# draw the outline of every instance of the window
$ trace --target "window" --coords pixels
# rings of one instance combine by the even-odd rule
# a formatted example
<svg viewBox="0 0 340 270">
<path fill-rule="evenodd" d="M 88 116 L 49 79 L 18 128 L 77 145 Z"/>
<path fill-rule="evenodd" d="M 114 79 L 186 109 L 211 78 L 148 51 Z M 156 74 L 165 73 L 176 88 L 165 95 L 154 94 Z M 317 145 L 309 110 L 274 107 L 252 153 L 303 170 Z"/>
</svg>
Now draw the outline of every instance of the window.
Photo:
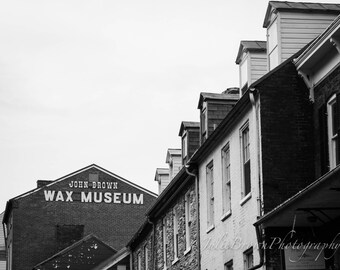
<svg viewBox="0 0 340 270">
<path fill-rule="evenodd" d="M 186 251 L 187 253 L 190 249 L 191 245 L 191 217 L 190 196 L 190 192 L 187 192 L 185 196 L 185 223 L 186 227 L 185 227 L 186 245 Z"/>
<path fill-rule="evenodd" d="M 225 263 L 224 268 L 224 270 L 233 270 L 233 262 L 231 259 L 229 262 Z"/>
<path fill-rule="evenodd" d="M 206 108 L 203 108 L 201 112 L 201 144 L 203 144 L 207 136 L 207 127 L 206 120 L 207 122 L 206 112 Z"/>
<path fill-rule="evenodd" d="M 267 37 L 268 45 L 268 54 L 269 66 L 269 70 L 271 70 L 275 68 L 279 63 L 278 44 L 278 33 L 277 20 L 275 20 L 268 28 L 268 39 Z"/>
<path fill-rule="evenodd" d="M 173 210 L 173 231 L 174 249 L 174 261 L 178 259 L 178 236 L 179 238 L 178 231 L 178 217 L 175 207 Z"/>
<path fill-rule="evenodd" d="M 229 142 L 222 150 L 222 196 L 223 210 L 223 214 L 224 214 L 228 213 L 231 209 L 231 190 L 230 169 L 230 153 Z"/>
<path fill-rule="evenodd" d="M 90 173 L 89 176 L 89 181 L 92 182 L 98 182 L 99 178 L 99 177 L 98 173 Z"/>
<path fill-rule="evenodd" d="M 242 170 L 243 176 L 242 174 L 243 180 L 242 193 L 243 197 L 250 193 L 251 189 L 251 181 L 250 174 L 251 176 L 250 167 L 250 149 L 249 132 L 249 128 L 248 123 L 241 131 L 242 157 Z"/>
<path fill-rule="evenodd" d="M 140 270 L 142 269 L 141 252 L 138 252 L 137 259 L 137 269 Z"/>
<path fill-rule="evenodd" d="M 207 211 L 208 209 L 207 217 L 207 221 L 208 229 L 212 226 L 214 225 L 214 186 L 213 167 L 213 162 L 212 162 L 207 166 L 206 171 L 206 177 L 207 189 L 206 187 L 207 193 Z"/>
<path fill-rule="evenodd" d="M 148 269 L 149 256 L 148 251 L 147 245 L 145 245 L 144 248 L 144 259 L 145 265 L 144 269 Z"/>
<path fill-rule="evenodd" d="M 247 88 L 248 84 L 248 62 L 247 58 L 243 60 L 243 61 L 240 65 L 240 87 L 242 94 L 244 93 Z"/>
<path fill-rule="evenodd" d="M 163 230 L 163 255 L 164 269 L 166 269 L 167 265 L 167 241 L 166 224 L 166 218 L 163 218 L 162 224 Z"/>
<path fill-rule="evenodd" d="M 336 168 L 335 167 L 338 163 L 339 165 L 339 157 L 337 149 L 338 149 L 338 121 L 337 104 L 336 95 L 333 95 L 327 104 L 327 115 L 328 137 L 328 143 L 329 159 L 329 163 L 330 169 Z"/>
<path fill-rule="evenodd" d="M 252 267 L 253 267 L 253 248 L 251 248 L 246 251 L 245 251 L 243 255 L 244 259 L 244 269 L 246 270 Z"/>
<path fill-rule="evenodd" d="M 183 166 L 185 163 L 188 152 L 188 146 L 187 144 L 188 140 L 187 136 L 188 137 L 187 133 L 185 133 L 182 138 L 182 154 Z"/>
</svg>

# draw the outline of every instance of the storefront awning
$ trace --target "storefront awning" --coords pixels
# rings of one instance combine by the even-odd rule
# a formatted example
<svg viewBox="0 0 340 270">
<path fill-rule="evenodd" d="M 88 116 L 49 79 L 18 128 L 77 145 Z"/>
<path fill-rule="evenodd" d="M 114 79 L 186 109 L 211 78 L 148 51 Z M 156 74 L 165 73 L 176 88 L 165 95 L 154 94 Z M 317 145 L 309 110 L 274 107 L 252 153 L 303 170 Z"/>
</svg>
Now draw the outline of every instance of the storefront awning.
<svg viewBox="0 0 340 270">
<path fill-rule="evenodd" d="M 260 218 L 254 225 L 257 226 L 262 225 L 263 228 L 270 227 L 286 227 L 290 226 L 301 227 L 319 227 L 340 217 L 340 166 L 337 166 L 336 168 L 323 176 L 277 207 Z"/>
</svg>

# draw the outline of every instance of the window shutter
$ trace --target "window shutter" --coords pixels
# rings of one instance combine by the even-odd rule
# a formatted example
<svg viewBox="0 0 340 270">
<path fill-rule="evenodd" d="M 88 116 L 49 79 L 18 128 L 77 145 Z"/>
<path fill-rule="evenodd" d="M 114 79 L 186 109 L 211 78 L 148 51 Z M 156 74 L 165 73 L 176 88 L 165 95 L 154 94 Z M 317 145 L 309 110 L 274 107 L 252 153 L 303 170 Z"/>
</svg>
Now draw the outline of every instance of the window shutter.
<svg viewBox="0 0 340 270">
<path fill-rule="evenodd" d="M 326 104 L 323 104 L 319 109 L 319 121 L 320 141 L 320 157 L 321 173 L 323 174 L 329 171 L 329 167 L 328 146 L 328 140 L 327 119 L 327 108 Z"/>
</svg>

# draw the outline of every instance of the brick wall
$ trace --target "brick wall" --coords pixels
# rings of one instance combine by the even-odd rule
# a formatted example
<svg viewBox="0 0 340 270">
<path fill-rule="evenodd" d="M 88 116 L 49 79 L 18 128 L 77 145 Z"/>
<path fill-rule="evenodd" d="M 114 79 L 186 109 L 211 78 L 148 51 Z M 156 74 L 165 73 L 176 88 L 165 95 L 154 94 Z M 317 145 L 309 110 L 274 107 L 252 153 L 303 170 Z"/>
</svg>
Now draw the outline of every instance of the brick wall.
<svg viewBox="0 0 340 270">
<path fill-rule="evenodd" d="M 61 181 L 49 187 L 45 187 L 37 192 L 15 201 L 17 206 L 13 209 L 13 269 L 22 270 L 30 269 L 35 265 L 55 254 L 58 250 L 56 228 L 57 225 L 83 225 L 84 230 L 83 235 L 85 236 L 92 233 L 118 251 L 127 243 L 138 228 L 144 218 L 145 212 L 154 201 L 154 197 L 133 186 L 119 180 L 95 168 L 87 170 Z M 80 203 L 80 191 L 103 191 L 132 193 L 143 194 L 144 200 L 144 204 L 136 204 L 91 203 Z M 89 173 L 99 174 L 99 181 L 118 182 L 118 190 L 86 189 L 71 189 L 69 186 L 70 181 L 88 181 Z M 44 190 L 68 191 L 73 190 L 74 202 L 58 201 L 45 201 Z"/>
<path fill-rule="evenodd" d="M 259 90 L 260 96 L 261 130 L 262 159 L 263 175 L 263 200 L 265 213 L 267 212 L 302 189 L 315 180 L 314 169 L 313 124 L 312 104 L 309 100 L 309 92 L 302 79 L 298 75 L 295 67 L 291 61 L 287 63 L 254 87 Z"/>
<path fill-rule="evenodd" d="M 183 269 L 194 270 L 198 269 L 198 245 L 197 241 L 198 227 L 196 203 L 196 198 L 194 188 L 194 182 L 189 187 L 185 188 L 170 207 L 161 216 L 155 220 L 155 242 L 153 242 L 153 230 L 150 228 L 148 232 L 139 240 L 137 245 L 133 249 L 133 269 L 137 269 L 138 259 L 138 254 L 140 253 L 142 260 L 142 269 L 145 270 L 144 253 L 145 244 L 149 249 L 149 269 L 164 269 L 163 248 L 163 218 L 165 218 L 167 226 L 166 225 L 167 256 L 167 269 L 171 270 L 178 269 Z M 186 253 L 185 224 L 185 194 L 190 191 L 191 216 L 192 220 L 190 237 L 191 239 L 191 250 Z M 174 254 L 173 211 L 176 211 L 178 218 L 178 233 L 179 237 L 178 252 L 178 261 L 174 264 Z M 155 265 L 155 268 L 151 268 L 151 265 Z"/>
</svg>

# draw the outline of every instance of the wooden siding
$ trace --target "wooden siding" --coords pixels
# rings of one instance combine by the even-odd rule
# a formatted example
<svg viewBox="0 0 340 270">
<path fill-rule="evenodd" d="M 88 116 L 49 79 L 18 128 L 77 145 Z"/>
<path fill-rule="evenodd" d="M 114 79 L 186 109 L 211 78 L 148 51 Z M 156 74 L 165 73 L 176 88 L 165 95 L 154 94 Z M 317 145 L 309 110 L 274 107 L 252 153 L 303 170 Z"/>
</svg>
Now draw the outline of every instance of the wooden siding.
<svg viewBox="0 0 340 270">
<path fill-rule="evenodd" d="M 248 81 L 249 85 L 257 80 L 265 74 L 266 74 L 267 70 L 267 56 L 265 52 L 263 53 L 251 53 L 250 56 L 251 60 L 250 63 L 250 77 Z"/>
<path fill-rule="evenodd" d="M 333 14 L 325 14 L 305 13 L 281 12 L 279 16 L 279 36 L 281 47 L 281 63 L 287 59 L 292 55 L 302 48 L 325 30 L 333 20 L 337 17 Z"/>
</svg>

